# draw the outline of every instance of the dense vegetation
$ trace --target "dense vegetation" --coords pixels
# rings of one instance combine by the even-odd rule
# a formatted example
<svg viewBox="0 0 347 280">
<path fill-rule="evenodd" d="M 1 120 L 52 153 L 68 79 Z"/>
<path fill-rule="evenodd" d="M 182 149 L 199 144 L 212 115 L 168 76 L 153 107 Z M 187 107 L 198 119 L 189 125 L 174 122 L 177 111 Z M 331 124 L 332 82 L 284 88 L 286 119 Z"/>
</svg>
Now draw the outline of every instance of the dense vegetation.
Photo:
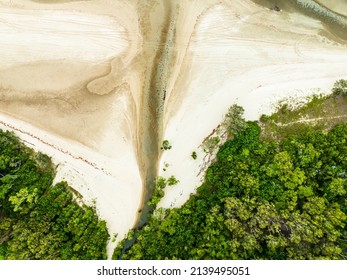
<svg viewBox="0 0 347 280">
<path fill-rule="evenodd" d="M 232 132 L 233 136 L 219 149 L 215 162 L 208 168 L 203 185 L 198 188 L 197 194 L 193 196 L 179 209 L 158 209 L 151 217 L 147 225 L 137 232 L 137 242 L 121 257 L 132 259 L 347 259 L 347 231 L 346 227 L 347 213 L 347 125 L 339 124 L 329 130 L 301 123 L 304 128 L 281 131 L 280 135 L 271 138 L 268 130 L 262 134 L 258 122 L 248 122 Z M 314 100 L 307 108 L 313 109 L 318 100 Z M 116 248 L 113 258 L 118 258 L 120 249 Z M 328 101 L 325 96 L 320 102 Z M 333 100 L 337 96 L 329 96 Z M 268 116 L 267 121 L 273 121 Z"/>
<path fill-rule="evenodd" d="M 55 171 L 51 161 L 46 155 L 34 152 L 22 144 L 14 134 L 0 130 L 0 259 L 106 259 L 106 245 L 109 238 L 105 222 L 99 221 L 93 208 L 84 206 L 80 207 L 75 201 L 68 185 L 64 181 L 52 186 Z"/>
</svg>

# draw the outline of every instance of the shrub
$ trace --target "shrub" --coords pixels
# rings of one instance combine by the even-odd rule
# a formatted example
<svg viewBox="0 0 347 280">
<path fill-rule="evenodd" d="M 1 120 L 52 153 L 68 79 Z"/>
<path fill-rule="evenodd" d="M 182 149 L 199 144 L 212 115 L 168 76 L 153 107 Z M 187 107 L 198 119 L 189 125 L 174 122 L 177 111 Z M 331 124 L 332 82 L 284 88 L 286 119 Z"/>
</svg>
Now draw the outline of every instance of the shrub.
<svg viewBox="0 0 347 280">
<path fill-rule="evenodd" d="M 342 79 L 335 82 L 335 83 L 332 91 L 334 95 L 347 95 L 347 80 Z"/>
<path fill-rule="evenodd" d="M 168 140 L 164 140 L 162 143 L 161 150 L 170 150 L 172 147 Z"/>
</svg>

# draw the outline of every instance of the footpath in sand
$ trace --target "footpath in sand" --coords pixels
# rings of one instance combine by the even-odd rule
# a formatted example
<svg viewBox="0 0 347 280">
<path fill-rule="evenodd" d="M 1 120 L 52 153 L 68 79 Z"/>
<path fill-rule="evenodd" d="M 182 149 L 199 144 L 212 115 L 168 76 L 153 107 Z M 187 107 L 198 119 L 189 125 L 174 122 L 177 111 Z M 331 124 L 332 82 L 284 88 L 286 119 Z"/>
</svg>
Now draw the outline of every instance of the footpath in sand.
<svg viewBox="0 0 347 280">
<path fill-rule="evenodd" d="M 58 166 L 56 181 L 65 180 L 82 195 L 85 202 L 95 205 L 100 217 L 105 219 L 111 234 L 118 233 L 118 241 L 136 223 L 139 216 L 138 210 L 144 206 L 146 190 L 153 176 L 160 175 L 167 178 L 173 174 L 180 182 L 176 187 L 167 187 L 165 196 L 159 205 L 163 207 L 177 207 L 186 201 L 200 182 L 204 154 L 198 146 L 218 126 L 230 104 L 237 103 L 244 107 L 247 119 L 256 119 L 263 113 L 272 112 L 271 104 L 287 96 L 304 96 L 313 92 L 328 91 L 336 79 L 347 78 L 347 48 L 345 42 L 330 32 L 320 20 L 295 12 L 273 10 L 254 3 L 263 1 L 237 0 L 222 1 L 216 0 L 144 0 L 40 1 L 0 0 L 0 127 L 12 130 L 32 147 L 50 155 Z M 159 148 L 163 139 L 168 139 L 173 148 L 161 154 Z M 107 250 L 109 257 L 116 243 L 110 243 Z M 199 157 L 194 161 L 191 156 L 194 150 Z M 170 165 L 163 171 L 165 164 Z"/>
</svg>

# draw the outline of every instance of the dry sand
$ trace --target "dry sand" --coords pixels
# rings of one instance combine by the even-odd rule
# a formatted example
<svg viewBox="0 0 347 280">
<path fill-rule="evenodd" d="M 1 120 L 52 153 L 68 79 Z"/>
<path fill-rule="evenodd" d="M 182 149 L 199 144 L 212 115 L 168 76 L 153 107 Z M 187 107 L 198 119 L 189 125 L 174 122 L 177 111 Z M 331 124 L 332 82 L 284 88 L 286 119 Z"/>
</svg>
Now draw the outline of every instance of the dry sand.
<svg viewBox="0 0 347 280">
<path fill-rule="evenodd" d="M 175 81 L 166 110 L 165 137 L 171 144 L 173 149 L 163 152 L 160 167 L 160 175 L 167 178 L 173 174 L 180 182 L 176 187 L 167 187 L 165 196 L 158 206 L 165 207 L 177 207 L 183 204 L 201 183 L 204 173 L 200 171 L 204 164 L 204 153 L 200 146 L 204 138 L 212 132 L 222 120 L 230 104 L 237 103 L 245 108 L 245 118 L 252 120 L 258 119 L 261 114 L 273 111 L 277 101 L 289 96 L 302 97 L 313 93 L 328 92 L 338 78 L 347 78 L 347 48 L 333 40 L 333 36 L 327 37 L 323 35 L 325 29 L 322 23 L 303 15 L 272 11 L 248 1 L 240 0 L 213 4 L 205 13 L 200 14 L 190 40 L 178 77 Z M 194 161 L 191 156 L 193 151 L 197 152 L 198 158 Z M 164 172 L 165 163 L 169 165 Z"/>
<path fill-rule="evenodd" d="M 2 127 L 13 130 L 33 148 L 48 154 L 59 165 L 55 181 L 66 180 L 74 188 L 81 193 L 85 202 L 91 204 L 95 203 L 98 213 L 106 222 L 111 235 L 118 233 L 119 241 L 134 224 L 142 193 L 142 184 L 138 167 L 134 139 L 136 139 L 136 106 L 134 98 L 129 89 L 136 83 L 129 85 L 126 81 L 128 74 L 125 70 L 136 55 L 141 37 L 138 33 L 137 16 L 135 8 L 127 1 L 103 1 L 71 2 L 59 4 L 40 4 L 29 1 L 12 1 L 0 1 L 0 34 L 2 45 L 0 52 L 0 120 Z M 109 257 L 116 243 L 110 243 L 108 247 Z"/>
<path fill-rule="evenodd" d="M 180 180 L 179 185 L 166 189 L 166 194 L 159 206 L 172 207 L 181 205 L 200 183 L 204 154 L 199 147 L 204 138 L 220 123 L 229 106 L 235 102 L 244 106 L 247 119 L 256 119 L 263 113 L 270 113 L 276 100 L 292 95 L 304 96 L 315 91 L 328 91 L 337 79 L 347 77 L 347 47 L 326 30 L 321 22 L 303 15 L 267 9 L 248 0 L 161 1 L 151 0 L 146 1 L 138 0 L 119 1 L 103 0 L 79 1 L 55 1 L 54 5 L 42 1 L 0 0 L 0 34 L 2 45 L 0 52 L 0 125 L 15 132 L 32 147 L 50 155 L 59 166 L 56 180 L 67 180 L 83 197 L 85 202 L 92 204 L 94 199 L 100 216 L 105 219 L 111 234 L 118 233 L 118 241 L 134 225 L 141 202 L 144 177 L 150 156 L 142 149 L 146 146 L 145 135 L 150 137 L 149 126 L 144 125 L 143 116 L 154 89 L 165 95 L 160 109 L 162 113 L 158 123 L 159 137 L 169 140 L 173 148 L 163 153 L 160 159 L 159 175 L 166 177 L 173 175 Z M 110 243 L 108 249 L 109 257 L 116 243 Z M 196 161 L 190 155 L 195 150 L 199 155 Z M 166 171 L 162 171 L 165 163 L 170 164 Z"/>
</svg>

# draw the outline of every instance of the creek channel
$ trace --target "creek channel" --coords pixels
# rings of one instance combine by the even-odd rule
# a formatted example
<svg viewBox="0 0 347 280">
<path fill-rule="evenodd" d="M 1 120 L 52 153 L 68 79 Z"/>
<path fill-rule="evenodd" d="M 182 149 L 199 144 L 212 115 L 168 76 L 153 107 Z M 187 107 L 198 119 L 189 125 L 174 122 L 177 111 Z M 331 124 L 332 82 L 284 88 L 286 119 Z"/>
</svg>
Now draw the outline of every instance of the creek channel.
<svg viewBox="0 0 347 280">
<path fill-rule="evenodd" d="M 145 8 L 141 7 L 143 13 L 149 13 L 142 16 L 146 20 L 140 21 L 144 42 L 142 57 L 146 60 L 146 69 L 144 73 L 143 92 L 139 110 L 137 146 L 139 166 L 143 183 L 143 191 L 141 204 L 137 219 L 133 228 L 135 232 L 143 227 L 146 223 L 150 214 L 154 207 L 148 206 L 148 202 L 151 198 L 157 174 L 161 151 L 160 149 L 163 139 L 163 114 L 166 96 L 167 87 L 170 76 L 171 67 L 175 58 L 174 51 L 175 33 L 177 9 L 173 1 L 160 1 L 156 3 L 154 1 L 150 1 L 154 6 L 148 5 Z M 136 237 L 127 239 L 121 255 L 136 241 Z M 151 19 L 149 14 L 154 11 L 155 13 Z"/>
</svg>

